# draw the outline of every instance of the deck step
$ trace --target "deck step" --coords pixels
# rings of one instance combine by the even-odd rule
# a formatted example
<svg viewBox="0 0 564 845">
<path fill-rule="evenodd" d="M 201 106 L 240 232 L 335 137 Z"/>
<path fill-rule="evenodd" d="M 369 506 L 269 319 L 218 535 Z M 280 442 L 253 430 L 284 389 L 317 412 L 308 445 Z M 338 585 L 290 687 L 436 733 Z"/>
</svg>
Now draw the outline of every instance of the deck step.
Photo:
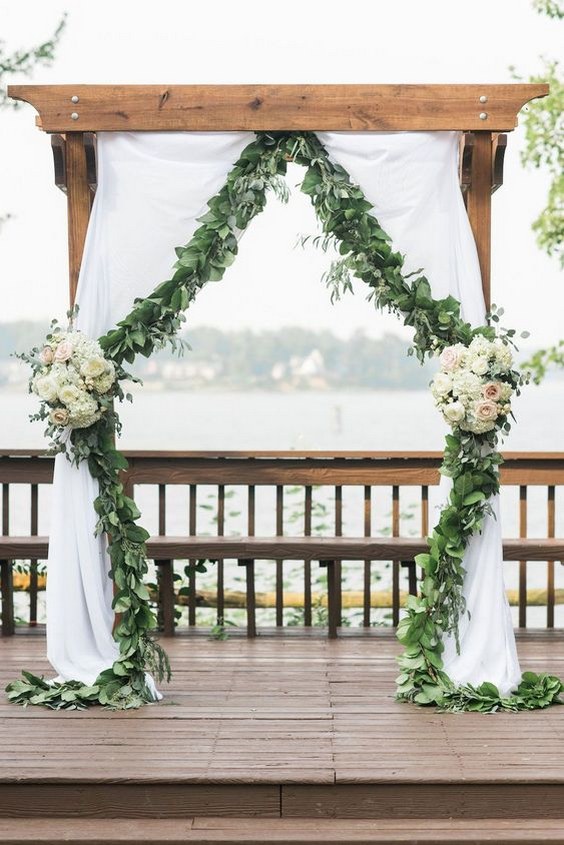
<svg viewBox="0 0 564 845">
<path fill-rule="evenodd" d="M 246 819 L 224 818 L 166 819 L 8 819 L 0 820 L 0 842 L 4 845 L 59 845 L 64 842 L 79 845 L 177 845 L 207 845 L 211 842 L 226 845 L 266 845 L 271 842 L 280 845 L 334 845 L 341 842 L 356 845 L 383 845 L 387 843 L 436 843 L 440 845 L 478 845 L 495 842 L 504 845 L 536 845 L 540 842 L 564 843 L 564 819 L 529 819 L 525 820 L 479 819 L 438 820 L 434 819 L 389 819 L 385 820 L 363 819 Z"/>
</svg>

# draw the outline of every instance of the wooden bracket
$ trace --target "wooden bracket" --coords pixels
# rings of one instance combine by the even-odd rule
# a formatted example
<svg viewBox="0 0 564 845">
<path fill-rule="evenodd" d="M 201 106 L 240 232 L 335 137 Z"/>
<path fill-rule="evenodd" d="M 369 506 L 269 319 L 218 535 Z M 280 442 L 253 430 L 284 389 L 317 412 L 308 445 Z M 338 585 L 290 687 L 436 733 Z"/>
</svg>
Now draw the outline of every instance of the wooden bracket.
<svg viewBox="0 0 564 845">
<path fill-rule="evenodd" d="M 461 189 L 466 201 L 467 193 L 472 181 L 472 158 L 475 140 L 475 133 L 464 133 L 461 137 L 460 164 L 459 165 L 459 178 Z M 507 147 L 507 134 L 493 134 L 492 141 L 492 169 L 491 192 L 492 194 L 496 191 L 503 185 L 504 165 L 505 154 Z"/>
</svg>

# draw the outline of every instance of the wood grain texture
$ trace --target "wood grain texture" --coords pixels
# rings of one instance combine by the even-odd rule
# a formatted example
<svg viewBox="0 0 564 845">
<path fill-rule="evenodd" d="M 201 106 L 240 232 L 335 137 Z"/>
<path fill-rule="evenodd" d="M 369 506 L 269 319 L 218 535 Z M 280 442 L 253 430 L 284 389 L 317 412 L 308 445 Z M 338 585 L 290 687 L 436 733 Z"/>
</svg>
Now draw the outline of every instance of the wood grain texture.
<svg viewBox="0 0 564 845">
<path fill-rule="evenodd" d="M 489 310 L 491 303 L 491 201 L 494 153 L 492 146 L 492 133 L 488 131 L 480 131 L 475 133 L 471 163 L 471 180 L 466 196 L 467 212 L 474 236 L 479 260 L 483 292 L 486 309 Z"/>
<path fill-rule="evenodd" d="M 222 821 L 213 817 L 359 818 L 386 820 L 429 819 L 429 829 L 441 819 L 559 819 L 564 826 L 564 762 L 560 751 L 564 736 L 564 707 L 523 714 L 444 714 L 399 703 L 394 698 L 398 644 L 390 633 L 368 628 L 362 637 L 330 641 L 313 636 L 212 641 L 187 635 L 166 643 L 175 673 L 162 703 L 136 711 L 110 712 L 97 707 L 83 713 L 53 713 L 40 708 L 23 709 L 0 700 L 0 715 L 4 728 L 0 756 L 0 818 L 41 819 L 45 816 L 82 819 L 138 818 L 201 819 L 201 829 L 221 829 Z M 48 674 L 43 637 L 29 634 L 0 642 L 0 686 L 4 686 L 22 667 Z M 564 634 L 545 631 L 518 636 L 519 657 L 526 669 L 564 672 Z"/>
<path fill-rule="evenodd" d="M 545 84 L 459 85 L 405 85 L 13 85 L 8 87 L 9 97 L 30 103 L 39 113 L 38 126 L 48 132 L 90 131 L 245 130 L 347 130 L 353 131 L 392 130 L 472 130 L 507 131 L 516 127 L 518 111 L 531 99 L 546 96 L 549 87 Z M 73 95 L 80 97 L 77 104 L 70 102 Z M 480 96 L 487 96 L 487 104 L 480 103 Z M 79 117 L 73 121 L 71 113 L 76 113 Z"/>
<path fill-rule="evenodd" d="M 156 536 L 147 540 L 147 554 L 150 559 L 165 563 L 171 560 L 203 558 L 216 559 L 235 559 L 245 563 L 250 560 L 298 560 L 321 561 L 387 560 L 406 561 L 427 550 L 427 544 L 424 539 L 413 537 L 340 537 L 330 538 L 308 537 L 262 537 Z M 564 540 L 552 538 L 519 538 L 503 540 L 504 559 L 508 561 L 519 560 L 535 561 L 564 560 Z M 0 560 L 44 560 L 48 552 L 48 537 L 1 536 L 0 541 Z"/>
<path fill-rule="evenodd" d="M 127 843 L 146 845 L 205 845 L 212 842 L 227 845 L 264 845 L 271 843 L 290 845 L 387 845 L 394 843 L 440 843 L 444 845 L 483 845 L 494 842 L 506 845 L 536 845 L 540 842 L 563 843 L 562 820 L 541 818 L 512 820 L 483 818 L 479 819 L 314 819 L 272 818 L 266 823 L 263 819 L 215 818 L 197 817 L 178 820 L 160 819 L 131 820 L 115 819 L 107 822 L 89 819 L 66 819 L 0 820 L 0 839 L 4 845 L 57 845 L 69 841 L 78 845 L 123 845 Z"/>
<path fill-rule="evenodd" d="M 302 484 L 307 487 L 316 484 L 341 485 L 396 485 L 426 486 L 438 483 L 442 454 L 438 452 L 311 452 L 285 451 L 187 452 L 124 450 L 131 467 L 123 479 L 130 484 L 244 484 L 267 485 Z M 507 485 L 564 485 L 564 453 L 506 452 L 501 470 L 501 483 Z M 0 450 L 0 483 L 52 483 L 53 458 L 38 450 Z"/>
<path fill-rule="evenodd" d="M 74 304 L 87 229 L 90 215 L 91 203 L 91 192 L 88 184 L 86 160 L 83 133 L 69 131 L 66 136 L 65 145 L 65 155 L 67 198 L 69 273 L 69 295 L 70 307 Z"/>
</svg>

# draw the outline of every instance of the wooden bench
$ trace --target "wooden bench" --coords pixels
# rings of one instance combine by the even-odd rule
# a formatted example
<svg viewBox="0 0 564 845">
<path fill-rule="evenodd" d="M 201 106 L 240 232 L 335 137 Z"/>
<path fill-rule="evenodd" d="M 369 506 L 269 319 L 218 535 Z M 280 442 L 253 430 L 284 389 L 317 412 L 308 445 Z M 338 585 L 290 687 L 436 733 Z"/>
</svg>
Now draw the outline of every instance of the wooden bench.
<svg viewBox="0 0 564 845">
<path fill-rule="evenodd" d="M 206 559 L 211 561 L 233 559 L 246 568 L 247 616 L 247 633 L 250 638 L 256 636 L 256 614 L 254 564 L 255 560 L 284 560 L 317 561 L 328 570 L 328 634 L 330 638 L 336 637 L 341 618 L 341 580 L 338 568 L 342 561 L 364 560 L 397 561 L 410 565 L 410 592 L 416 594 L 415 556 L 427 550 L 427 542 L 422 538 L 392 537 L 388 538 L 310 537 L 255 537 L 157 536 L 147 542 L 148 557 L 158 566 L 161 615 L 163 631 L 166 636 L 174 635 L 175 599 L 173 577 L 173 561 Z M 12 565 L 15 560 L 45 560 L 48 553 L 48 537 L 1 536 L 0 541 L 0 555 L 3 635 L 14 634 L 14 613 L 12 579 Z M 549 561 L 564 560 L 564 539 L 504 539 L 503 547 L 505 560 Z"/>
</svg>

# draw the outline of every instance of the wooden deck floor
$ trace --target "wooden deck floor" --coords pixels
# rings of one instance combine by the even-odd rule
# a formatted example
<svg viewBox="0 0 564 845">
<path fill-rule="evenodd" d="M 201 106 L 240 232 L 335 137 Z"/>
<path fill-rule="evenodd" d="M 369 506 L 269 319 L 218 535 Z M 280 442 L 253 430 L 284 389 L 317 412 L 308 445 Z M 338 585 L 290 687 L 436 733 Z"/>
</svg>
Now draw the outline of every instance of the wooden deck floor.
<svg viewBox="0 0 564 845">
<path fill-rule="evenodd" d="M 52 713 L 40 708 L 21 709 L 1 700 L 2 743 L 0 749 L 0 816 L 123 816 L 123 806 L 132 806 L 137 817 L 244 816 L 323 818 L 537 817 L 564 818 L 564 706 L 526 714 L 452 715 L 404 705 L 394 701 L 396 640 L 378 633 L 362 638 L 265 638 L 219 642 L 183 636 L 167 643 L 175 674 L 162 703 L 127 713 L 113 713 L 97 708 L 81 713 Z M 48 674 L 43 638 L 21 635 L 0 641 L 0 681 L 2 688 L 22 667 Z M 519 637 L 519 650 L 524 667 L 564 674 L 564 635 L 547 632 Z"/>
</svg>

